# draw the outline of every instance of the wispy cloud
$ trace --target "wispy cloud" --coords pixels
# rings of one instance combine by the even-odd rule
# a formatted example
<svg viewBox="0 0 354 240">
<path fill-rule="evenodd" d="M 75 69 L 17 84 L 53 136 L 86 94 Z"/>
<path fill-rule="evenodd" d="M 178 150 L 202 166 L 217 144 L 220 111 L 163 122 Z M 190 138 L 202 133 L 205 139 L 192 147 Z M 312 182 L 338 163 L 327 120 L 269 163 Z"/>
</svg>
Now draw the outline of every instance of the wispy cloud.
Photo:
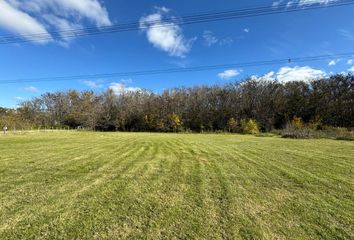
<svg viewBox="0 0 354 240">
<path fill-rule="evenodd" d="M 279 6 L 280 4 L 284 2 L 284 0 L 276 0 L 275 2 L 274 0 L 272 6 L 275 8 Z"/>
<path fill-rule="evenodd" d="M 274 0 L 272 6 L 275 8 L 279 7 L 281 4 L 286 3 L 286 7 L 299 6 L 306 6 L 318 4 L 322 5 L 326 5 L 330 3 L 338 1 L 339 0 L 292 0 L 288 1 L 282 0 Z"/>
<path fill-rule="evenodd" d="M 38 33 L 42 33 L 46 40 L 40 39 L 35 42 L 43 44 L 51 40 L 51 36 L 46 29 L 43 24 L 33 17 L 26 13 L 11 5 L 5 1 L 0 1 L 0 7 L 1 11 L 0 18 L 0 27 L 4 28 L 29 40 L 34 40 L 36 39 L 28 34 Z"/>
<path fill-rule="evenodd" d="M 186 39 L 180 26 L 172 21 L 166 22 L 163 18 L 171 11 L 165 7 L 155 7 L 156 12 L 147 16 L 142 17 L 140 20 L 140 29 L 145 32 L 148 40 L 153 46 L 163 51 L 167 52 L 170 56 L 181 57 L 185 57 L 189 52 L 191 50 L 192 44 L 197 38 Z"/>
<path fill-rule="evenodd" d="M 354 66 L 352 66 L 352 67 L 348 69 L 348 71 L 353 72 L 354 72 Z"/>
<path fill-rule="evenodd" d="M 270 81 L 274 81 L 276 78 L 275 72 L 273 71 L 270 72 L 262 76 L 255 75 L 251 76 L 251 79 L 255 80 Z"/>
<path fill-rule="evenodd" d="M 353 63 L 353 59 L 349 59 L 347 62 L 348 65 L 352 65 Z"/>
<path fill-rule="evenodd" d="M 338 1 L 339 0 L 299 0 L 298 3 L 299 6 L 313 5 L 316 4 L 326 5 L 330 3 Z"/>
<path fill-rule="evenodd" d="M 246 33 L 249 33 L 250 31 L 250 29 L 248 28 L 244 28 L 244 30 L 242 30 Z"/>
<path fill-rule="evenodd" d="M 57 31 L 77 29 L 81 27 L 82 23 L 89 22 L 94 23 L 97 27 L 108 26 L 112 24 L 109 18 L 107 11 L 100 1 L 96 0 L 12 0 L 2 0 L 0 3 L 1 14 L 0 15 L 0 26 L 12 32 L 32 41 L 39 43 L 46 43 L 53 40 L 49 32 L 53 30 L 59 30 Z M 68 33 L 59 33 L 63 39 L 62 41 L 68 41 Z M 40 33 L 41 37 L 35 37 L 30 34 L 37 34 Z"/>
<path fill-rule="evenodd" d="M 9 2 L 12 6 L 23 11 L 28 12 L 35 14 L 41 15 L 46 14 L 52 14 L 58 17 L 74 20 L 85 19 L 91 22 L 96 24 L 98 27 L 111 25 L 112 24 L 106 9 L 99 0 L 39 0 L 4 0 Z"/>
<path fill-rule="evenodd" d="M 75 37 L 75 33 L 67 30 L 71 30 L 80 29 L 84 26 L 78 23 L 73 23 L 66 19 L 58 17 L 54 15 L 50 14 L 45 14 L 47 15 L 43 15 L 43 19 L 48 23 L 53 26 L 58 30 L 59 30 L 59 35 L 61 36 L 62 40 L 60 40 L 60 42 L 63 46 L 67 47 L 69 42 L 71 42 Z"/>
<path fill-rule="evenodd" d="M 340 35 L 344 37 L 345 39 L 350 41 L 354 41 L 354 34 L 351 32 L 345 29 L 342 29 L 338 30 Z"/>
<path fill-rule="evenodd" d="M 204 44 L 209 47 L 216 45 L 222 46 L 226 45 L 230 45 L 234 41 L 231 37 L 227 37 L 221 38 L 217 36 L 216 35 L 215 33 L 209 30 L 207 30 L 203 32 L 203 36 Z"/>
<path fill-rule="evenodd" d="M 129 84 L 133 83 L 133 80 L 130 78 L 126 78 L 128 79 L 121 79 L 120 82 L 124 84 Z"/>
<path fill-rule="evenodd" d="M 230 69 L 226 70 L 218 74 L 218 77 L 225 80 L 231 79 L 239 75 L 242 71 L 242 70 L 233 69 Z"/>
<path fill-rule="evenodd" d="M 204 42 L 206 45 L 206 46 L 210 47 L 218 43 L 219 41 L 219 40 L 214 34 L 212 31 L 206 30 L 208 31 L 204 31 L 203 36 Z"/>
<path fill-rule="evenodd" d="M 30 87 L 25 87 L 24 90 L 28 92 L 34 93 L 38 93 L 39 91 L 39 89 L 33 86 L 28 86 Z"/>
<path fill-rule="evenodd" d="M 143 89 L 136 87 L 128 87 L 124 84 L 120 82 L 114 82 L 110 84 L 109 88 L 117 95 L 121 95 L 121 94 L 137 92 L 141 91 Z"/>
<path fill-rule="evenodd" d="M 339 59 L 333 59 L 335 60 L 331 60 L 328 64 L 328 66 L 333 66 L 337 65 L 337 63 L 341 60 Z"/>
<path fill-rule="evenodd" d="M 17 101 L 21 101 L 20 102 L 25 100 L 25 98 L 17 96 L 13 98 Z"/>
<path fill-rule="evenodd" d="M 99 80 L 95 81 L 89 80 L 85 80 L 87 81 L 83 81 L 83 84 L 91 88 L 103 88 L 103 81 Z"/>
</svg>

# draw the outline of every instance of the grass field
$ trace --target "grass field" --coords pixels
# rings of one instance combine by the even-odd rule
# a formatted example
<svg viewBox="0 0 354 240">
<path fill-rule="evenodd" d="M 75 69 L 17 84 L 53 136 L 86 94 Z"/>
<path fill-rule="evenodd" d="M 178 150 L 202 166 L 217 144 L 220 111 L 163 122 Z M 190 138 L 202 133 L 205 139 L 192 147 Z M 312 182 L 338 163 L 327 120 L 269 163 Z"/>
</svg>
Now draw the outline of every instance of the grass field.
<svg viewBox="0 0 354 240">
<path fill-rule="evenodd" d="M 293 140 L 274 137 L 259 137 L 236 135 L 217 135 L 177 134 L 55 132 L 0 136 L 0 239 L 204 239 L 354 239 L 354 174 L 354 142 L 329 140 Z"/>
</svg>

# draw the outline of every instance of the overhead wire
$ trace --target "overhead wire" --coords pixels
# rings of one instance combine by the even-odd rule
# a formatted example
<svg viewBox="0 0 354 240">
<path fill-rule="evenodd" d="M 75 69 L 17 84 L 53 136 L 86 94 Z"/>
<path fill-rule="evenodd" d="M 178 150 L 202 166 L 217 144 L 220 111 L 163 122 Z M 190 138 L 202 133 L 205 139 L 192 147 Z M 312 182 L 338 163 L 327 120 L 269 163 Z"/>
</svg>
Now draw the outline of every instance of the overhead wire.
<svg viewBox="0 0 354 240">
<path fill-rule="evenodd" d="M 183 67 L 174 68 L 158 69 L 137 71 L 133 71 L 110 73 L 89 74 L 83 75 L 60 76 L 48 77 L 28 78 L 10 79 L 6 79 L 0 80 L 0 85 L 7 84 L 25 83 L 42 82 L 58 82 L 62 81 L 85 80 L 102 79 L 118 77 L 146 76 L 150 75 L 167 74 L 175 73 L 194 72 L 223 69 L 236 68 L 244 68 L 261 66 L 298 63 L 318 61 L 336 58 L 350 58 L 354 56 L 354 52 L 348 52 L 346 53 L 332 54 L 312 56 L 288 58 L 269 60 L 247 62 L 235 63 L 220 64 L 214 65 L 207 65 L 183 68 Z"/>
<path fill-rule="evenodd" d="M 73 38 L 93 35 L 102 34 L 141 30 L 148 28 L 158 28 L 174 24 L 183 25 L 227 20 L 250 17 L 255 17 L 259 16 L 286 13 L 324 8 L 328 8 L 352 5 L 354 4 L 354 0 L 345 0 L 329 2 L 326 4 L 320 4 L 315 0 L 309 0 L 306 5 L 301 6 L 295 5 L 290 5 L 287 3 L 282 3 L 276 6 L 264 6 L 249 8 L 228 10 L 216 12 L 201 13 L 179 17 L 172 17 L 164 18 L 160 20 L 148 21 L 143 24 L 139 21 L 118 24 L 114 24 L 110 26 L 96 27 L 90 27 L 57 31 L 50 31 L 43 33 L 37 33 L 17 35 L 0 36 L 0 44 L 20 43 L 25 42 L 48 41 L 53 39 L 68 38 Z"/>
</svg>

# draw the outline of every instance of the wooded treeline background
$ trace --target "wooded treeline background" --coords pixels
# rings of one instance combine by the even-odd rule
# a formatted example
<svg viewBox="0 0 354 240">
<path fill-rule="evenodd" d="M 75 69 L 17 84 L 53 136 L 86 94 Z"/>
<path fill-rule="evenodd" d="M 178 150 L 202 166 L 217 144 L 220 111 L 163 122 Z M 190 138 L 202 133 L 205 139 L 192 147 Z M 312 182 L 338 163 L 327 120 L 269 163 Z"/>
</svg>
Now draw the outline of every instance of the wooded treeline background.
<svg viewBox="0 0 354 240">
<path fill-rule="evenodd" d="M 220 86 L 202 86 L 186 88 L 176 88 L 167 90 L 160 94 L 156 94 L 146 90 L 116 94 L 111 89 L 99 94 L 89 91 L 80 92 L 72 90 L 66 92 L 46 93 L 39 97 L 24 102 L 16 109 L 10 109 L 0 108 L 1 126 L 7 125 L 9 129 L 54 128 L 68 127 L 73 128 L 83 127 L 87 129 L 109 131 L 154 131 L 159 132 L 184 131 L 237 131 L 237 126 L 250 119 L 256 121 L 260 129 L 264 131 L 284 128 L 294 117 L 301 118 L 304 123 L 318 122 L 326 126 L 354 128 L 354 93 L 353 89 L 354 75 L 348 75 L 337 75 L 308 82 L 293 82 L 281 83 L 274 81 L 255 79 L 250 78 L 243 81 Z"/>
</svg>

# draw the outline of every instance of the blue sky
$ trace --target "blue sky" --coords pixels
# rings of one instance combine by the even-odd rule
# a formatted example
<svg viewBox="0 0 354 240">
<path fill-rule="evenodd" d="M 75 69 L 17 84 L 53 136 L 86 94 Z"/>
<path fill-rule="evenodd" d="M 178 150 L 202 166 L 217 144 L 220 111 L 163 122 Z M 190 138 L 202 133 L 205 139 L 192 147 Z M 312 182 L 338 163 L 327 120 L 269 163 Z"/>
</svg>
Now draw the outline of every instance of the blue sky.
<svg viewBox="0 0 354 240">
<path fill-rule="evenodd" d="M 187 25 L 172 24 L 162 28 L 152 28 L 149 21 L 167 17 L 179 17 L 204 12 L 272 5 L 279 1 L 263 0 L 255 1 L 207 0 L 150 1 L 132 0 L 128 1 L 112 0 L 98 1 L 92 0 L 5 0 L 0 2 L 0 35 L 15 35 L 25 37 L 32 33 L 46 32 L 90 26 L 102 27 L 120 23 L 140 21 L 141 26 L 147 27 L 138 31 L 98 35 L 80 38 L 68 39 L 63 35 L 61 39 L 37 42 L 5 44 L 0 46 L 0 81 L 15 79 L 120 72 L 220 64 L 257 61 L 350 52 L 354 52 L 354 23 L 352 19 L 354 5 L 290 13 Z M 91 80 L 87 79 L 56 82 L 0 84 L 0 106 L 13 107 L 20 101 L 48 92 L 72 89 L 102 91 L 110 87 L 118 93 L 125 90 L 133 91 L 143 87 L 159 93 L 166 88 L 206 84 L 221 84 L 255 75 L 268 78 L 276 78 L 282 81 L 300 78 L 304 79 L 354 70 L 354 64 L 350 57 L 339 59 L 328 59 L 314 62 L 285 64 L 281 65 L 228 69 L 146 76 L 137 76 Z M 282 0 L 300 6 L 306 6 L 306 0 Z M 324 5 L 328 2 L 337 0 L 317 0 L 318 4 Z"/>
</svg>

